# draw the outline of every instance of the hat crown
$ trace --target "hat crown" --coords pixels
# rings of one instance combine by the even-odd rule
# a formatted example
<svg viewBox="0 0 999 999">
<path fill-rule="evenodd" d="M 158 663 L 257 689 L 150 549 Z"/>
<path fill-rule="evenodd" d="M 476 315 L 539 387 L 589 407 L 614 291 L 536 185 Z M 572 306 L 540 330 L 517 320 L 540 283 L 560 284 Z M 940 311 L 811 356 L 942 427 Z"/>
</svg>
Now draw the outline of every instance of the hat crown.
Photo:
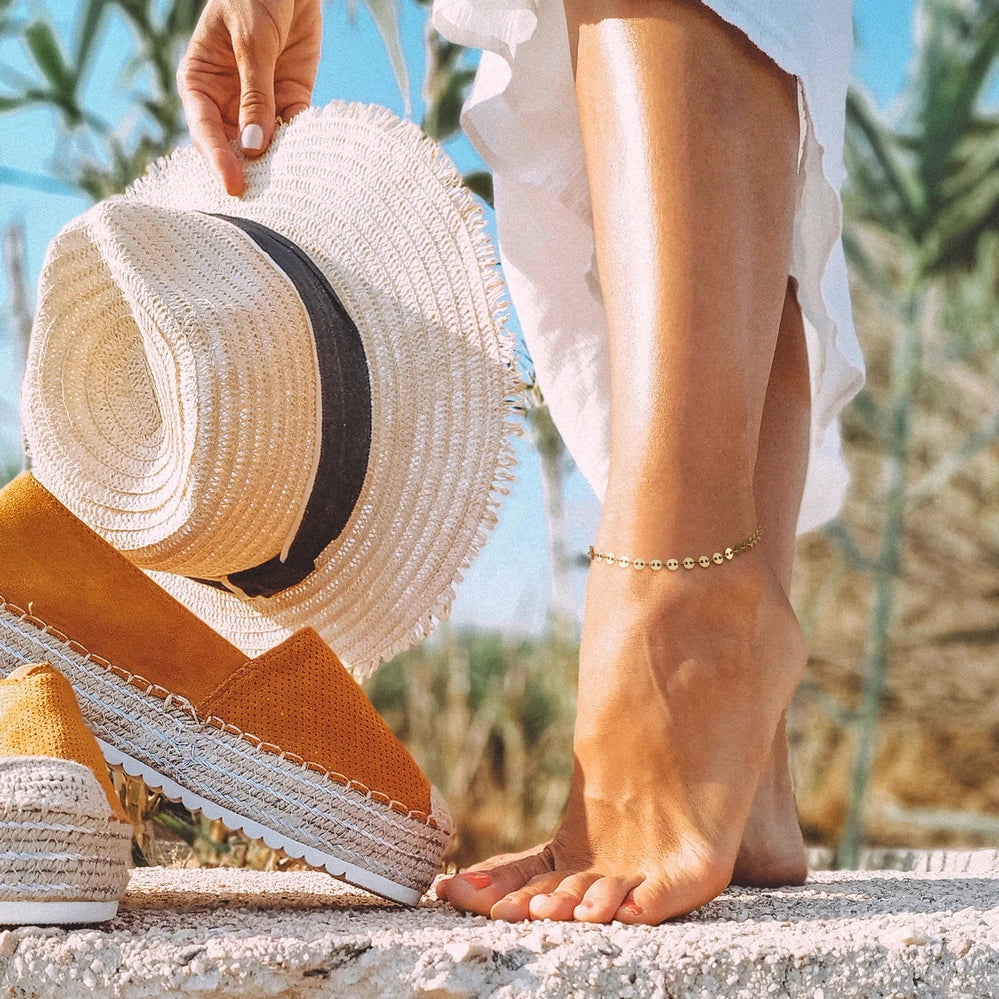
<svg viewBox="0 0 999 999">
<path fill-rule="evenodd" d="M 201 213 L 112 199 L 94 207 L 63 230 L 50 247 L 43 270 L 25 394 L 28 440 L 46 439 L 45 448 L 33 448 L 35 475 L 90 525 L 141 567 L 217 579 L 280 555 L 300 523 L 318 460 L 318 389 L 315 348 L 307 313 L 291 281 L 231 222 Z M 75 447 L 81 432 L 100 449 Z M 54 371 L 51 356 L 65 358 Z M 57 374 L 61 387 L 47 384 Z"/>
</svg>

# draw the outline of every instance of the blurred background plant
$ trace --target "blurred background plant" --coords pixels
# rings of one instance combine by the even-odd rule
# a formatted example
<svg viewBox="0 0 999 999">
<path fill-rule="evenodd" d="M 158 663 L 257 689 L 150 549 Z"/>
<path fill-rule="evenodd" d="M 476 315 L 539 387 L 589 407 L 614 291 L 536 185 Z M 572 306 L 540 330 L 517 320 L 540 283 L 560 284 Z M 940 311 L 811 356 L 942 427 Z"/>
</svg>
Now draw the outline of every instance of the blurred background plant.
<svg viewBox="0 0 999 999">
<path fill-rule="evenodd" d="M 878 111 L 858 83 L 848 99 L 846 239 L 859 330 L 869 368 L 868 385 L 844 415 L 844 446 L 854 477 L 841 517 L 800 540 L 794 598 L 813 649 L 809 674 L 792 707 L 791 728 L 801 818 L 810 843 L 833 848 L 839 864 L 856 864 L 862 845 L 999 845 L 999 466 L 999 127 L 993 89 L 999 60 L 999 0 L 922 0 L 917 9 L 916 59 L 891 115 Z M 535 637 L 445 626 L 432 640 L 387 664 L 369 683 L 368 694 L 452 803 L 460 831 L 451 859 L 456 864 L 542 840 L 558 819 L 570 773 L 577 626 L 575 588 L 579 560 L 571 558 L 564 488 L 572 465 L 524 356 L 525 414 L 541 474 L 551 585 L 547 628 Z M 42 105 L 58 116 L 60 126 L 49 164 L 35 172 L 0 167 L 0 182 L 9 189 L 78 191 L 95 200 L 119 190 L 185 135 L 173 71 L 204 0 L 86 0 L 75 5 L 76 23 L 57 31 L 43 3 L 0 0 L 0 35 L 22 44 L 31 74 L 0 65 L 0 113 L 17 114 Z M 149 792 L 137 782 L 117 778 L 123 799 L 137 820 L 136 861 L 280 868 L 289 861 Z M 418 15 L 423 33 L 422 125 L 444 143 L 460 135 L 459 111 L 474 73 L 467 52 L 438 36 L 428 22 L 428 1 L 366 0 L 408 106 L 409 77 L 400 17 Z M 8 301 L 1 320 L 17 366 L 22 360 L 32 314 L 21 223 L 4 233 Z M 101 95 L 89 89 L 94 61 L 124 26 L 133 42 L 119 84 L 132 90 L 131 113 L 110 123 L 100 116 Z M 469 187 L 491 204 L 490 174 L 476 169 L 464 177 Z M 0 420 L 16 440 L 16 407 L 7 399 Z M 2 482 L 20 470 L 13 450 L 0 467 Z"/>
</svg>

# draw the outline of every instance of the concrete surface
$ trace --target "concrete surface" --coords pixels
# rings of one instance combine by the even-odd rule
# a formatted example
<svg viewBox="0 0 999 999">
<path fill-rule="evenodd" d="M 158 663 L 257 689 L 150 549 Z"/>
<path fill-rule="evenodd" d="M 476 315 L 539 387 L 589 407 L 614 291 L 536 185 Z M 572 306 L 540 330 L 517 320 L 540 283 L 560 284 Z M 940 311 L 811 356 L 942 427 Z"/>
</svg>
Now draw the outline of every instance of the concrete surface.
<svg viewBox="0 0 999 999">
<path fill-rule="evenodd" d="M 999 998 L 999 851 L 959 854 L 897 854 L 883 859 L 908 871 L 817 872 L 805 887 L 774 890 L 733 889 L 692 915 L 657 928 L 536 923 L 512 925 L 459 915 L 437 902 L 409 911 L 345 889 L 323 874 L 149 868 L 134 872 L 127 899 L 115 921 L 104 928 L 21 928 L 0 932 L 0 996 L 64 999 L 212 996 L 218 999 L 327 996 L 455 999 L 467 997 L 653 997 L 657 999 L 799 997 L 807 999 L 935 997 L 989 999 Z"/>
</svg>

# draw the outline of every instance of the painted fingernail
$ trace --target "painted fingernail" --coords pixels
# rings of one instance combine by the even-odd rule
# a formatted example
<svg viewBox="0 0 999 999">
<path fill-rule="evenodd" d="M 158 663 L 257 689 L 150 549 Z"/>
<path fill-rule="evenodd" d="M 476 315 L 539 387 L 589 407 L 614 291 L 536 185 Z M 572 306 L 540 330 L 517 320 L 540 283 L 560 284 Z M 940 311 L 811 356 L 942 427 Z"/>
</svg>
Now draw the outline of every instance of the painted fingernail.
<svg viewBox="0 0 999 999">
<path fill-rule="evenodd" d="M 634 901 L 628 901 L 621 906 L 621 909 L 635 915 L 640 915 L 643 911 L 642 907 Z"/>
<path fill-rule="evenodd" d="M 256 151 L 262 149 L 264 142 L 264 135 L 262 127 L 257 124 L 247 124 L 242 131 L 240 140 L 242 148 L 246 150 Z"/>
<path fill-rule="evenodd" d="M 484 888 L 490 886 L 492 883 L 491 875 L 487 872 L 467 872 L 457 875 L 462 878 L 475 888 Z"/>
</svg>

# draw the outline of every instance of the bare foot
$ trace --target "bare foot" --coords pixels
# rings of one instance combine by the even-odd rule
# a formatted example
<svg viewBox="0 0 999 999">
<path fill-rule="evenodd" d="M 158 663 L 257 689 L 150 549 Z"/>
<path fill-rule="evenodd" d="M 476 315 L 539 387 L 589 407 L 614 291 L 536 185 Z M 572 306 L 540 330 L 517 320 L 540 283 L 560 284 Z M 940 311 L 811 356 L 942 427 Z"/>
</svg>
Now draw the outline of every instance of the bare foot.
<svg viewBox="0 0 999 999">
<path fill-rule="evenodd" d="M 757 789 L 735 863 L 731 884 L 758 887 L 775 887 L 804 884 L 808 873 L 804 844 L 798 819 L 789 764 L 786 728 L 786 715 L 782 715 L 775 736 L 771 754 Z"/>
<path fill-rule="evenodd" d="M 804 668 L 805 650 L 799 627 L 780 584 L 759 554 L 751 551 L 715 571 L 642 573 L 601 566 L 591 578 L 580 668 L 580 696 L 575 738 L 575 767 L 565 819 L 550 844 L 536 853 L 496 859 L 442 884 L 438 892 L 458 908 L 507 920 L 538 918 L 655 923 L 692 910 L 724 890 L 737 872 L 754 884 L 788 873 L 759 850 L 767 838 L 786 838 L 787 828 L 767 813 L 781 797 L 780 775 L 763 783 L 759 821 L 747 826 L 783 713 Z"/>
<path fill-rule="evenodd" d="M 808 873 L 804 844 L 797 815 L 789 764 L 786 728 L 786 716 L 782 715 L 774 740 L 772 751 L 760 780 L 738 851 L 731 883 L 738 886 L 773 887 L 804 884 Z M 472 866 L 461 874 L 489 872 L 497 867 L 522 862 L 542 852 L 548 844 L 540 844 L 524 850 L 495 856 Z M 447 900 L 450 877 L 439 882 L 437 888 L 438 898 Z"/>
</svg>

